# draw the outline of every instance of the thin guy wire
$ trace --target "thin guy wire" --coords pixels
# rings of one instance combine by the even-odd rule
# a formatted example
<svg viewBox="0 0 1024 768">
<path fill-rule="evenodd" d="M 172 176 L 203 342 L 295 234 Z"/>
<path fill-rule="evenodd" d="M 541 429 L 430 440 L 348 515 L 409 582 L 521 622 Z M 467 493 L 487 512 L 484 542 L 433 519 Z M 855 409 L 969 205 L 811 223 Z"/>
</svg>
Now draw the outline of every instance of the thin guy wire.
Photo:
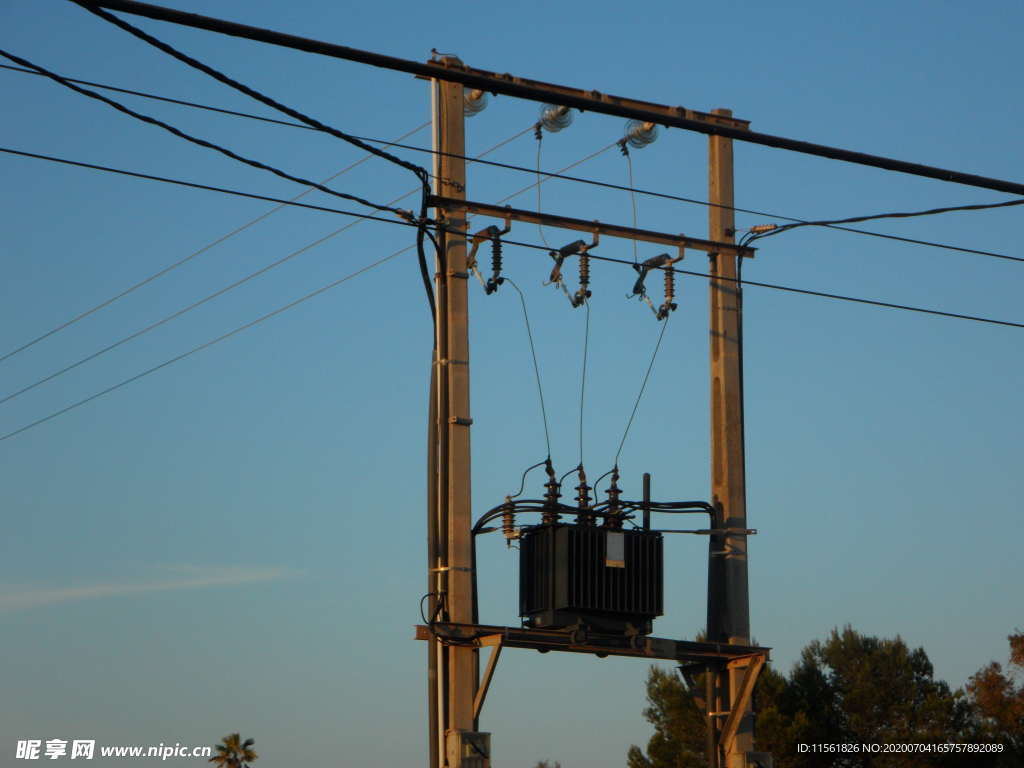
<svg viewBox="0 0 1024 768">
<path fill-rule="evenodd" d="M 363 219 L 355 219 L 342 227 L 288 254 L 180 309 L 60 369 L 0 399 L 1 405 L 94 359 L 148 333 L 265 273 L 322 244 L 339 234 L 360 223 Z M 420 190 L 414 189 L 391 202 L 397 202 Z"/>
<path fill-rule="evenodd" d="M 292 203 L 280 198 L 135 172 L 6 148 L 0 148 L 1 152 L 80 167 L 225 194 L 287 204 L 307 209 L 357 217 L 362 219 L 409 227 L 417 226 L 411 222 L 378 217 L 329 207 L 296 202 Z M 750 285 L 788 292 L 920 313 L 1010 327 L 1024 328 L 1024 323 L 1015 322 L 861 298 L 744 279 L 741 284 Z M 679 274 L 737 282 L 733 279 L 672 267 L 672 271 Z M 533 243 L 503 239 L 504 244 L 549 252 L 549 248 Z M 632 266 L 632 262 L 591 253 L 590 259 Z M 470 237 L 472 232 L 449 229 L 450 233 Z M 499 202 L 509 199 L 530 189 L 531 185 Z M 606 151 L 609 147 L 594 154 Z"/>
<path fill-rule="evenodd" d="M 468 157 L 462 158 L 469 162 L 474 162 L 487 163 L 491 161 L 480 160 L 482 157 L 493 152 L 522 136 L 534 130 L 532 125 L 516 133 L 495 145 L 485 152 L 473 157 Z"/>
<path fill-rule="evenodd" d="M 66 78 L 69 82 L 163 102 L 218 113 L 307 130 L 318 130 L 318 129 L 299 123 L 271 118 L 250 113 L 238 111 L 160 95 L 152 93 L 130 89 L 74 78 Z M 0 64 L 1 69 L 42 77 L 41 73 L 29 69 Z"/>
<path fill-rule="evenodd" d="M 240 155 L 224 147 L 188 134 L 173 126 L 158 119 L 135 111 L 94 91 L 76 85 L 59 75 L 8 52 L 0 48 L 0 55 L 11 60 L 34 69 L 58 83 L 78 93 L 102 102 L 123 113 L 148 124 L 162 128 L 172 134 L 189 142 L 212 150 L 257 169 L 264 170 L 285 179 L 308 186 L 337 197 L 349 200 L 382 211 L 388 211 L 404 217 L 409 216 L 409 212 L 377 204 L 351 194 L 340 192 L 308 179 L 293 175 L 275 167 Z M 379 154 L 379 150 L 371 148 L 372 153 Z"/>
<path fill-rule="evenodd" d="M 541 152 L 542 140 L 539 134 L 537 140 L 536 163 L 536 186 L 537 208 L 538 216 L 542 211 L 541 197 L 541 177 L 540 172 Z M 542 225 L 538 222 L 538 229 L 541 239 L 545 246 L 550 247 L 544 234 Z"/>
<path fill-rule="evenodd" d="M 199 345 L 186 352 L 126 379 L 116 384 L 13 431 L 0 436 L 0 442 L 4 441 L 35 427 L 49 421 L 133 382 L 242 332 L 360 275 L 412 249 L 415 246 L 408 246 L 349 274 L 230 331 L 214 339 Z"/>
<path fill-rule="evenodd" d="M 402 226 L 417 226 L 415 222 L 382 217 L 325 206 L 289 200 L 283 198 L 166 177 L 121 169 L 42 154 L 0 147 L 0 152 L 9 154 L 111 173 L 136 178 L 158 182 L 256 200 L 272 202 L 305 209 L 337 214 Z"/>
<path fill-rule="evenodd" d="M 187 306 L 151 324 L 24 387 L 0 399 L 0 405 L 86 363 L 173 320 L 265 273 L 322 244 L 363 221 L 363 217 L 355 220 L 320 238 L 255 271 Z M 419 191 L 417 187 L 388 202 L 393 205 Z M 264 218 L 285 205 L 282 204 L 259 218 Z M 502 142 L 481 154 L 485 154 L 495 150 Z M 349 168 L 373 156 L 368 155 Z"/>
<path fill-rule="evenodd" d="M 0 357 L 0 363 L 33 346 L 37 343 L 61 331 L 130 294 L 136 290 L 165 275 L 286 207 L 288 203 L 280 203 L 264 213 L 222 236 L 214 240 L 181 259 L 167 266 L 125 289 L 108 299 L 96 305 Z M 352 163 L 338 172 L 324 179 L 319 183 L 324 184 L 350 171 L 374 156 L 368 153 L 360 159 Z M 430 125 L 430 120 L 400 136 L 400 140 L 412 135 Z M 314 188 L 310 188 L 289 199 L 294 202 L 311 193 Z"/>
<path fill-rule="evenodd" d="M 668 316 L 662 322 L 662 328 L 659 334 L 658 340 L 643 379 L 642 385 L 635 402 L 629 419 L 627 423 L 626 428 L 615 456 L 614 465 L 617 468 L 621 452 L 636 414 L 659 350 L 668 324 Z"/>
<path fill-rule="evenodd" d="M 630 152 L 623 146 L 625 150 L 624 155 L 626 160 L 628 173 L 628 185 L 630 189 L 630 193 L 632 206 L 632 220 L 634 229 L 638 229 L 638 211 L 636 195 L 634 188 L 634 182 L 633 169 Z M 632 240 L 634 264 L 638 263 L 638 244 L 636 240 Z"/>
<path fill-rule="evenodd" d="M 560 171 L 553 174 L 549 173 L 544 174 L 546 178 L 540 179 L 505 197 L 498 200 L 495 204 L 503 203 L 516 197 L 553 178 L 559 178 L 558 174 L 563 171 L 571 169 L 599 156 L 615 146 L 617 142 L 612 143 L 584 157 L 565 167 Z M 535 246 L 550 251 L 550 246 L 545 242 L 545 246 Z"/>
<path fill-rule="evenodd" d="M 582 467 L 584 462 L 583 441 L 584 413 L 584 400 L 588 357 L 590 314 L 590 301 L 584 297 L 585 315 L 585 326 L 584 335 L 583 358 L 581 379 L 580 398 L 579 431 L 579 455 L 580 457 L 579 466 Z"/>
<path fill-rule="evenodd" d="M 1020 262 L 1024 262 L 1024 258 L 990 251 L 842 226 L 832 223 L 809 221 L 779 214 L 743 208 L 649 190 L 628 187 L 581 177 L 563 176 L 543 171 L 541 173 L 556 178 L 672 200 L 709 207 L 714 207 L 803 224 L 819 226 L 862 235 L 959 252 Z M 71 82 L 199 109 L 309 130 L 321 130 L 312 126 L 212 106 L 84 80 L 67 78 Z M 483 161 L 462 155 L 352 134 L 359 140 L 416 151 L 439 154 L 484 164 L 523 172 L 536 173 L 535 169 L 492 161 Z M 36 75 L 40 73 L 27 69 L 0 64 L 0 68 L 22 73 Z M 528 133 L 532 127 L 523 131 Z"/>
<path fill-rule="evenodd" d="M 534 341 L 523 292 L 511 278 L 505 277 L 505 282 L 511 284 L 518 294 L 520 299 L 531 352 L 542 416 L 548 459 L 551 453 L 548 420 L 546 410 Z"/>
</svg>

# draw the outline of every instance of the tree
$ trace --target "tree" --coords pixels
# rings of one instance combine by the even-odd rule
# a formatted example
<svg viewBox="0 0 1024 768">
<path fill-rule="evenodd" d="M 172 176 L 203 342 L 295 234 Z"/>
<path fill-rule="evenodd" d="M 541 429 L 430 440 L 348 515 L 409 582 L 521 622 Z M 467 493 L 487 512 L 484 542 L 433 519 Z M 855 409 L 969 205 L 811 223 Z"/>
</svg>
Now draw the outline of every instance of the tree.
<svg viewBox="0 0 1024 768">
<path fill-rule="evenodd" d="M 649 671 L 646 685 L 648 706 L 643 712 L 644 716 L 655 728 L 655 732 L 649 741 L 646 755 L 635 745 L 630 748 L 627 757 L 628 768 L 702 768 L 706 766 L 705 747 L 706 743 L 704 717 L 693 697 L 676 674 L 653 666 Z"/>
<path fill-rule="evenodd" d="M 256 760 L 258 756 L 251 748 L 254 743 L 254 739 L 250 738 L 241 743 L 240 733 L 233 733 L 224 737 L 221 743 L 214 746 L 217 754 L 209 758 L 209 762 L 215 763 L 221 768 L 249 768 L 249 763 Z"/>
<path fill-rule="evenodd" d="M 994 764 L 998 766 L 1019 766 L 1024 764 L 1024 684 L 1017 684 L 1013 678 L 1024 672 L 1024 633 L 1018 632 L 1008 637 L 1011 651 L 1009 674 L 1004 673 L 1002 665 L 997 662 L 991 662 L 972 676 L 966 686 L 968 696 L 977 713 L 978 721 L 978 741 L 984 743 L 999 743 L 1005 748 Z"/>
<path fill-rule="evenodd" d="M 933 668 L 923 649 L 910 650 L 901 638 L 883 639 L 861 635 L 848 626 L 841 631 L 834 629 L 826 640 L 809 643 L 788 678 L 765 666 L 755 690 L 756 734 L 758 749 L 773 753 L 776 768 L 888 768 L 978 765 L 977 755 L 860 753 L 831 755 L 797 752 L 797 744 L 827 743 L 832 744 L 935 743 L 972 740 L 971 707 L 961 695 L 952 693 L 945 682 L 933 680 Z M 704 768 L 705 722 L 692 696 L 674 674 L 652 668 L 647 680 L 648 706 L 643 715 L 656 727 L 645 754 L 634 745 L 628 752 L 628 768 Z"/>
</svg>

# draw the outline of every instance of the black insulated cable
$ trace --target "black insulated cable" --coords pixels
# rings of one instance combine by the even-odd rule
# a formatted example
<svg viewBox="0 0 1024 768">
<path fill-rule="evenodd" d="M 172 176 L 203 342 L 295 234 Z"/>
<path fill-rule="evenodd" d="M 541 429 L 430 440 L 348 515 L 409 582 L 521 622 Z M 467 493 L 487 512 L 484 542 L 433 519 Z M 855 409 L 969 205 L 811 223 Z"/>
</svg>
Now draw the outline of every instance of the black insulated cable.
<svg viewBox="0 0 1024 768">
<path fill-rule="evenodd" d="M 339 192 L 317 182 L 297 176 L 256 160 L 242 156 L 222 146 L 191 135 L 163 121 L 135 111 L 103 95 L 72 83 L 65 78 L 55 73 L 7 51 L 0 49 L 0 55 L 10 60 L 31 68 L 73 91 L 102 102 L 121 112 L 145 123 L 159 127 L 180 138 L 202 147 L 213 150 L 230 158 L 255 168 L 267 171 L 285 179 L 311 187 L 336 197 L 352 201 L 380 211 L 387 211 L 405 218 L 410 216 L 409 212 L 387 206 L 380 205 L 351 194 Z"/>
<path fill-rule="evenodd" d="M 1024 258 L 996 252 L 842 226 L 826 221 L 813 222 L 785 215 L 727 205 L 650 190 L 635 188 L 631 178 L 628 187 L 583 177 L 577 177 L 510 164 L 491 161 L 400 143 L 401 140 L 391 141 L 351 134 L 354 138 L 367 142 L 414 151 L 438 154 L 501 168 L 534 174 L 538 172 L 546 177 L 555 178 L 638 194 L 709 207 L 715 207 L 748 214 L 798 223 L 824 227 L 861 235 L 959 252 L 1019 262 L 1024 262 Z M 193 108 L 307 130 L 321 130 L 310 125 L 280 120 L 243 112 L 80 79 L 65 78 L 70 82 Z M 39 76 L 38 72 L 28 69 L 0 64 L 0 69 Z M 533 125 L 501 143 L 504 144 L 535 129 Z M 957 207 L 952 210 L 969 210 Z"/>
<path fill-rule="evenodd" d="M 69 0 L 89 12 L 113 24 L 173 57 L 258 101 L 303 123 L 363 149 L 411 171 L 427 185 L 429 174 L 425 169 L 363 142 L 351 135 L 323 123 L 275 100 L 199 61 L 86 0 Z"/>
<path fill-rule="evenodd" d="M 138 178 L 242 197 L 286 204 L 308 209 L 362 218 L 399 226 L 417 226 L 414 222 L 373 216 L 329 207 L 290 201 L 280 198 L 130 171 L 40 154 L 0 147 L 0 152 Z M 743 280 L 743 284 L 787 292 L 945 317 L 1016 328 L 1024 328 L 1024 323 L 944 311 L 896 303 L 874 300 L 759 281 Z M 670 266 L 674 273 L 737 282 L 736 278 L 726 278 Z M 505 244 L 549 253 L 549 249 L 539 244 L 510 240 L 505 238 Z M 593 254 L 591 258 L 607 262 L 634 266 L 631 261 Z M 471 237 L 472 233 L 467 231 L 449 230 L 454 234 Z"/>
</svg>

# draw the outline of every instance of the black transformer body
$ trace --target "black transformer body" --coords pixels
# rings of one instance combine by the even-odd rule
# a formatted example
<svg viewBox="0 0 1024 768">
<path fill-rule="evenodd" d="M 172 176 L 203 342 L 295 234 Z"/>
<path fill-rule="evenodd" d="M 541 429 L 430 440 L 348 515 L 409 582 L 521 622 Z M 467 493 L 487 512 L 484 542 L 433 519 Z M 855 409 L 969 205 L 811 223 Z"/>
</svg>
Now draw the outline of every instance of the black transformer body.
<svg viewBox="0 0 1024 768">
<path fill-rule="evenodd" d="M 650 634 L 654 617 L 663 614 L 663 543 L 661 534 L 644 530 L 618 530 L 599 526 L 555 522 L 522 529 L 520 543 L 520 613 L 528 626 L 536 628 L 575 628 L 605 633 Z"/>
</svg>

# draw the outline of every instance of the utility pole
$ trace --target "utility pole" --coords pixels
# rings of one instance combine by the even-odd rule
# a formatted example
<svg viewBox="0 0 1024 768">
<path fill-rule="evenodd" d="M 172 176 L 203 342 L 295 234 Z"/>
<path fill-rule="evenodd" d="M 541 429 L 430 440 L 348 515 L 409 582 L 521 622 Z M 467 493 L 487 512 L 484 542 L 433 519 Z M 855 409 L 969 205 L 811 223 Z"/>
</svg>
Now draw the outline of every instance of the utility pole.
<svg viewBox="0 0 1024 768">
<path fill-rule="evenodd" d="M 746 511 L 741 336 L 741 294 L 737 276 L 738 261 L 745 256 L 712 252 L 709 256 L 710 290 L 711 435 L 712 501 L 718 516 L 715 527 L 742 531 L 747 528 Z M 747 538 L 745 534 L 729 533 L 711 537 L 709 544 L 708 641 L 750 646 L 747 552 Z M 709 139 L 709 240 L 735 243 L 732 138 L 712 135 Z M 746 711 L 740 714 L 734 737 L 718 745 L 723 754 L 713 756 L 712 768 L 717 768 L 722 757 L 727 768 L 745 768 L 746 754 L 753 746 L 753 716 L 749 707 L 749 697 L 740 696 L 744 670 L 722 666 L 714 673 L 713 698 L 707 702 L 710 712 L 729 713 L 733 702 L 747 698 Z M 712 114 L 731 117 L 731 110 L 717 109 Z"/>
<path fill-rule="evenodd" d="M 468 280 L 465 232 L 467 223 L 465 209 L 456 205 L 437 210 L 440 250 L 435 268 L 436 326 L 434 373 L 436 464 L 432 471 L 436 483 L 435 502 L 431 528 L 430 567 L 434 585 L 431 610 L 439 613 L 444 622 L 469 625 L 476 622 L 471 524 L 470 428 L 468 302 Z M 432 662 L 430 689 L 436 695 L 431 703 L 431 765 L 437 768 L 487 768 L 490 743 L 475 731 L 474 703 L 478 682 L 478 649 L 433 641 L 430 645 L 437 659 Z M 458 200 L 465 200 L 464 94 L 462 84 L 432 79 L 431 88 L 434 135 L 434 192 Z M 456 57 L 445 57 L 445 64 L 462 66 Z"/>
</svg>

